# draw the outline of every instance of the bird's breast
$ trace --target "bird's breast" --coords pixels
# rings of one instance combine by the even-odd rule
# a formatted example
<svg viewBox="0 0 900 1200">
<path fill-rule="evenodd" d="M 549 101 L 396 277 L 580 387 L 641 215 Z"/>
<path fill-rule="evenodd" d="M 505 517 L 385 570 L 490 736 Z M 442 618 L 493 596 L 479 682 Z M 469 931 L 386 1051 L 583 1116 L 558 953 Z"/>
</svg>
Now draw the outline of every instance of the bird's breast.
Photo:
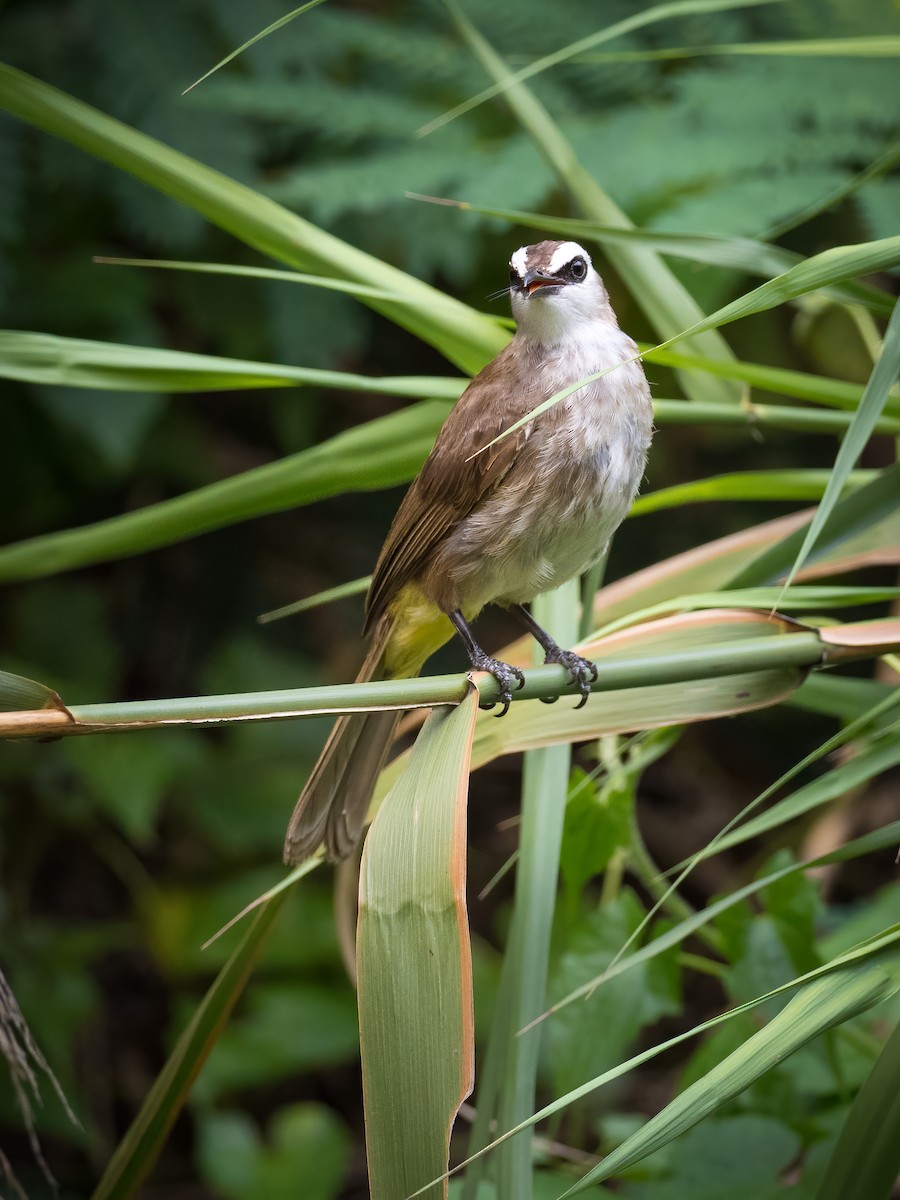
<svg viewBox="0 0 900 1200">
<path fill-rule="evenodd" d="M 467 516 L 448 538 L 435 565 L 459 604 L 477 608 L 487 603 L 522 603 L 588 569 L 602 554 L 612 534 L 627 514 L 642 479 L 652 430 L 652 411 L 646 381 L 639 363 L 620 360 L 631 356 L 618 349 L 619 367 L 561 401 L 532 422 L 512 468 L 490 496 Z M 551 395 L 607 365 L 567 361 L 545 363 L 545 393 Z"/>
</svg>

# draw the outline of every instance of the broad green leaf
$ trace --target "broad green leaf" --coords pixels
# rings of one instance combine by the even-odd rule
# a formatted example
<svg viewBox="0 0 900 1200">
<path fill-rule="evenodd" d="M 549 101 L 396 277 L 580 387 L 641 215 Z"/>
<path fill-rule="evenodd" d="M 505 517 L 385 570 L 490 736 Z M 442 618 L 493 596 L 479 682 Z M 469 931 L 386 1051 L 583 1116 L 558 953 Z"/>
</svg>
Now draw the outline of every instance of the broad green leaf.
<svg viewBox="0 0 900 1200">
<path fill-rule="evenodd" d="M 391 487 L 410 478 L 427 455 L 447 406 L 441 401 L 427 401 L 347 431 L 315 447 L 170 500 L 88 526 L 33 538 L 0 549 L 0 580 L 37 578 L 95 562 L 134 555 L 257 515 L 286 509 L 346 491 Z"/>
<path fill-rule="evenodd" d="M 574 240 L 593 240 L 603 245 L 643 244 L 660 254 L 770 278 L 804 262 L 803 255 L 757 239 L 719 234 L 707 234 L 607 225 L 592 220 L 560 217 L 546 214 L 491 208 L 456 200 L 440 200 L 442 205 L 479 214 Z M 883 314 L 891 314 L 894 298 L 884 290 L 869 284 L 850 282 L 828 289 L 830 294 L 846 303 L 861 304 Z M 433 198 L 413 195 L 413 198 L 428 201 Z"/>
<path fill-rule="evenodd" d="M 471 1090 L 474 1070 L 474 1045 L 471 961 L 465 897 L 465 837 L 469 754 L 479 696 L 474 690 L 453 710 L 435 710 L 419 735 L 408 767 L 373 821 L 364 848 L 360 876 L 357 969 L 364 1102 L 370 1190 L 373 1200 L 397 1200 L 446 1170 L 450 1133 L 458 1108 Z M 443 1196 L 441 1185 L 428 1194 Z"/>
<path fill-rule="evenodd" d="M 322 0 L 309 0 L 305 4 L 293 10 L 270 24 L 227 55 L 203 75 L 186 88 L 182 94 L 185 95 L 220 69 L 232 61 L 244 51 L 271 33 L 283 27 L 300 15 L 322 3 Z"/>
<path fill-rule="evenodd" d="M 429 343 L 470 374 L 476 372 L 508 342 L 508 335 L 496 322 L 422 282 L 323 231 L 250 188 L 14 68 L 0 64 L 0 109 L 70 142 L 192 208 L 255 249 L 300 270 L 362 283 L 404 297 L 403 303 L 369 298 L 370 306 Z"/>
<path fill-rule="evenodd" d="M 455 23 L 488 74 L 493 77 L 516 118 L 550 164 L 586 217 L 608 226 L 631 228 L 633 223 L 578 162 L 573 150 L 548 112 L 522 82 L 514 83 L 508 67 L 466 17 L 455 0 L 444 0 Z M 656 252 L 643 245 L 608 245 L 607 255 L 629 287 L 636 303 L 643 311 L 661 339 L 670 338 L 701 321 L 703 311 Z M 690 400 L 733 402 L 740 398 L 741 390 L 709 379 L 685 376 L 679 381 Z M 688 335 L 687 348 L 700 355 L 728 362 L 734 357 L 723 336 L 711 330 L 704 334 Z M 682 6 L 676 4 L 671 7 L 682 12 Z"/>
<path fill-rule="evenodd" d="M 26 331 L 0 330 L 0 376 L 31 383 L 128 391 L 181 392 L 300 386 L 315 386 L 409 397 L 458 399 L 467 380 L 437 377 L 372 377 L 320 369 L 247 361 L 180 351 L 64 337 Z"/>
<path fill-rule="evenodd" d="M 251 1117 L 242 1112 L 214 1110 L 198 1114 L 196 1121 L 198 1163 L 208 1183 L 214 1187 L 217 1195 L 232 1200 L 288 1200 L 301 1195 L 307 1200 L 337 1200 L 348 1161 L 350 1148 L 348 1132 L 333 1108 L 319 1103 L 305 1102 L 280 1108 L 270 1120 L 265 1142 Z"/>
<path fill-rule="evenodd" d="M 825 527 L 844 488 L 849 481 L 852 469 L 862 453 L 886 404 L 889 390 L 900 373 L 900 302 L 895 307 L 884 338 L 883 348 L 867 384 L 852 424 L 843 439 L 820 504 L 805 534 L 803 542 L 791 567 L 784 585 L 785 590 L 789 588 L 793 579 L 808 557 Z"/>
<path fill-rule="evenodd" d="M 261 909 L 203 999 L 146 1098 L 139 1113 L 110 1160 L 91 1200 L 127 1200 L 134 1195 L 151 1171 L 173 1124 L 184 1105 L 194 1080 L 222 1030 L 249 977 L 283 902 L 283 894 Z"/>
<path fill-rule="evenodd" d="M 825 1031 L 871 1008 L 896 991 L 899 983 L 881 964 L 873 963 L 844 969 L 811 982 L 761 1030 L 698 1081 L 686 1089 L 588 1173 L 564 1195 L 575 1195 L 594 1183 L 613 1177 L 660 1148 L 741 1093 L 753 1082 L 795 1051 Z"/>
</svg>

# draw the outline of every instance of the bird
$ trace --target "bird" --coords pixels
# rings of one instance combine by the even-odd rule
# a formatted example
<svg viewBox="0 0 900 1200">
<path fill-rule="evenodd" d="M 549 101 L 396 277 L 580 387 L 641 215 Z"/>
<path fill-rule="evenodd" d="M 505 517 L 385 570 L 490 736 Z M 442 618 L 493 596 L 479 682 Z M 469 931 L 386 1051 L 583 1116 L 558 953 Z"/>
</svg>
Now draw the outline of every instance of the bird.
<svg viewBox="0 0 900 1200">
<path fill-rule="evenodd" d="M 470 625 L 487 604 L 503 606 L 538 640 L 547 662 L 565 665 L 584 702 L 598 673 L 593 662 L 559 646 L 524 607 L 539 595 L 588 570 L 598 561 L 629 510 L 643 478 L 653 427 L 650 392 L 634 341 L 620 329 L 605 286 L 587 251 L 575 241 L 546 240 L 516 249 L 509 262 L 509 296 L 517 330 L 509 343 L 470 383 L 446 419 L 423 466 L 402 500 L 376 563 L 367 596 L 364 632 L 371 641 L 357 681 L 418 676 L 428 657 L 458 633 L 474 669 L 490 672 L 497 681 L 504 714 L 514 688 L 524 684 L 522 671 L 483 652 Z M 288 865 L 297 865 L 321 847 L 332 862 L 349 856 L 361 836 L 375 784 L 389 752 L 400 712 L 377 711 L 340 715 L 297 802 L 287 830 L 283 857 Z M 599 372 L 604 372 L 497 441 L 498 437 L 552 396 Z"/>
</svg>

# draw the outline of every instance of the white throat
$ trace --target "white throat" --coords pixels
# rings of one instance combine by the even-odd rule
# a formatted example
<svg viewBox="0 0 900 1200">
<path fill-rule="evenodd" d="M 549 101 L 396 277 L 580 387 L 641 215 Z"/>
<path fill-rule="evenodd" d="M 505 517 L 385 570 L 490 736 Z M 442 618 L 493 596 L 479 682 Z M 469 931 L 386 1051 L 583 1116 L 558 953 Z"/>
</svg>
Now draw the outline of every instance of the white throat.
<svg viewBox="0 0 900 1200">
<path fill-rule="evenodd" d="M 607 340 L 619 333 L 617 320 L 609 304 L 608 295 L 600 277 L 591 266 L 588 275 L 582 282 L 557 288 L 540 288 L 529 296 L 513 289 L 511 297 L 512 308 L 517 324 L 517 335 L 529 344 L 541 346 L 548 350 L 561 350 L 567 345 L 589 343 Z"/>
</svg>

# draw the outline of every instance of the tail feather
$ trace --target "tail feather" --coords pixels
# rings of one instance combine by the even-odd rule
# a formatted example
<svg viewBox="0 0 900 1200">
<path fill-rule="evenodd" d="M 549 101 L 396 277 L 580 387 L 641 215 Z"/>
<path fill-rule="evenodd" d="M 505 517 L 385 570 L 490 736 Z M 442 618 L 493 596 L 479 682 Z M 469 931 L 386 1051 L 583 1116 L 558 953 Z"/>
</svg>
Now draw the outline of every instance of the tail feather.
<svg viewBox="0 0 900 1200">
<path fill-rule="evenodd" d="M 283 857 L 288 865 L 299 864 L 324 842 L 328 859 L 335 860 L 346 857 L 359 839 L 378 776 L 388 754 L 400 713 L 395 711 L 374 711 L 339 716 L 319 759 L 297 802 L 287 830 Z M 390 622 L 384 619 L 375 631 L 369 651 L 356 681 L 363 682 L 384 677 L 384 652 L 390 631 Z"/>
</svg>

